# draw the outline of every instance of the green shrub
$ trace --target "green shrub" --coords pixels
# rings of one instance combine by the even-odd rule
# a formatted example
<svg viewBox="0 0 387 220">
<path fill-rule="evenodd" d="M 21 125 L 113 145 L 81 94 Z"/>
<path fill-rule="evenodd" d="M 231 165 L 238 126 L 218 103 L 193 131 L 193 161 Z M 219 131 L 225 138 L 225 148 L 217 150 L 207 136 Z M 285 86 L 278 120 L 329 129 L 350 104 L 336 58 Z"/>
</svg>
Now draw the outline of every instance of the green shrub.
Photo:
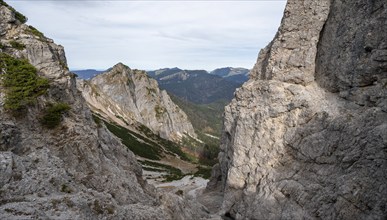
<svg viewBox="0 0 387 220">
<path fill-rule="evenodd" d="M 72 189 L 68 186 L 66 184 L 62 184 L 61 188 L 61 192 L 68 193 L 72 193 Z"/>
<path fill-rule="evenodd" d="M 213 168 L 209 167 L 198 166 L 197 169 L 198 167 L 198 171 L 193 175 L 196 177 L 201 177 L 205 179 L 209 179 L 211 176 L 212 169 Z"/>
<path fill-rule="evenodd" d="M 14 9 L 15 14 L 15 18 L 20 21 L 20 22 L 24 24 L 25 23 L 26 23 L 28 19 L 26 19 L 28 18 L 19 12 L 15 10 Z"/>
<path fill-rule="evenodd" d="M 100 118 L 94 114 L 92 114 L 92 117 L 94 121 L 97 125 L 98 128 L 101 128 L 102 126 L 102 122 Z"/>
<path fill-rule="evenodd" d="M 154 109 L 156 113 L 156 117 L 159 118 L 161 118 L 166 111 L 167 110 L 163 107 L 158 105 L 156 105 Z"/>
<path fill-rule="evenodd" d="M 63 68 L 67 70 L 69 70 L 69 69 L 66 63 L 65 63 L 61 60 L 59 60 L 59 63 L 62 67 Z"/>
<path fill-rule="evenodd" d="M 10 43 L 13 48 L 18 50 L 22 50 L 25 49 L 26 46 L 23 44 L 16 41 L 11 41 Z"/>
<path fill-rule="evenodd" d="M 2 84 L 5 89 L 5 99 L 4 108 L 11 111 L 13 114 L 18 115 L 24 112 L 27 106 L 33 104 L 38 96 L 43 95 L 47 90 L 49 86 L 48 80 L 37 75 L 37 71 L 35 67 L 30 64 L 27 60 L 17 59 L 10 56 L 4 53 L 0 53 L 0 73 L 4 73 L 0 75 L 2 80 Z"/>
<path fill-rule="evenodd" d="M 34 27 L 30 25 L 29 26 L 28 32 L 42 39 L 44 39 L 44 37 L 45 37 L 43 33 L 38 30 Z"/>
<path fill-rule="evenodd" d="M 0 50 L 5 49 L 5 44 L 4 46 L 1 42 L 0 44 L 0 49 L 2 49 Z"/>
<path fill-rule="evenodd" d="M 7 7 L 12 11 L 15 13 L 15 18 L 21 22 L 22 23 L 26 23 L 28 19 L 24 15 L 17 11 L 12 7 L 7 4 L 7 3 L 2 0 L 0 0 L 0 5 Z"/>
<path fill-rule="evenodd" d="M 52 129 L 50 128 L 54 128 L 59 125 L 62 119 L 62 115 L 69 110 L 70 110 L 70 106 L 68 104 L 64 103 L 58 103 L 54 104 L 51 104 L 46 110 L 45 114 L 41 120 L 41 123 L 46 127 Z"/>
</svg>

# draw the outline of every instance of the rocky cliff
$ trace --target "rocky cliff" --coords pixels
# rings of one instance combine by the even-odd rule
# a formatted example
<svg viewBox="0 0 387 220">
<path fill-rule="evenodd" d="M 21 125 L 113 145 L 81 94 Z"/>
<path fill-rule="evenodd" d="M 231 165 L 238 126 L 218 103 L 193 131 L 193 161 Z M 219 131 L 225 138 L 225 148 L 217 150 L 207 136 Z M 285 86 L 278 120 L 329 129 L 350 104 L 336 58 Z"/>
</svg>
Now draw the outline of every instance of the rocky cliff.
<svg viewBox="0 0 387 220">
<path fill-rule="evenodd" d="M 226 107 L 221 149 L 219 156 L 220 165 L 214 169 L 210 187 L 219 187 L 224 193 L 222 211 L 226 216 L 236 219 L 385 219 L 387 215 L 387 147 L 387 39 L 386 35 L 387 3 L 382 0 L 367 1 L 331 0 L 288 0 L 281 25 L 273 41 L 261 51 L 249 81 L 238 90 L 231 104 Z"/>
<path fill-rule="evenodd" d="M 179 140 L 184 135 L 196 136 L 194 130 L 185 113 L 176 105 L 172 101 L 166 91 L 160 90 L 156 80 L 149 78 L 145 71 L 133 70 L 121 63 L 119 63 L 106 72 L 95 77 L 88 81 L 79 81 L 78 86 L 91 109 L 124 126 L 126 124 L 135 124 L 139 123 L 144 125 L 163 138 L 173 140 Z"/>
<path fill-rule="evenodd" d="M 49 88 L 32 102 L 28 104 L 23 114 L 16 117 L 5 106 L 9 95 L 19 91 L 4 87 L 5 83 L 0 86 L 0 219 L 163 219 L 201 219 L 203 211 L 198 206 L 191 206 L 192 202 L 185 201 L 175 195 L 160 195 L 142 179 L 142 169 L 133 154 L 102 126 L 98 126 L 91 117 L 91 113 L 76 86 L 75 76 L 66 69 L 66 60 L 63 47 L 59 46 L 32 27 L 23 24 L 24 18 L 4 2 L 0 0 L 0 19 L 1 67 L 0 76 L 5 77 L 17 60 L 25 59 L 36 67 L 38 75 L 48 80 Z M 48 106 L 58 102 L 67 104 L 70 109 L 61 116 L 61 124 L 54 128 L 48 128 L 42 125 L 41 120 Z M 32 70 L 28 65 L 20 71 Z M 20 79 L 19 83 L 30 79 Z"/>
</svg>

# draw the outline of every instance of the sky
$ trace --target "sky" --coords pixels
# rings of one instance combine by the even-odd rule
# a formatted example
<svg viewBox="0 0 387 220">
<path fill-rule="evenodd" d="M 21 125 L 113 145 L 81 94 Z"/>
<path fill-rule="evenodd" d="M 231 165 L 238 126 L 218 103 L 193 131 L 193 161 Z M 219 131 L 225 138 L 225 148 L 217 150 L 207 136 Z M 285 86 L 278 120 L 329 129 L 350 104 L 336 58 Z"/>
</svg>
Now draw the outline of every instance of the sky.
<svg viewBox="0 0 387 220">
<path fill-rule="evenodd" d="M 108 1 L 100 0 L 89 1 L 83 0 L 4 0 L 9 4 L 28 17 L 28 24 L 33 26 L 65 48 L 68 65 L 71 70 L 88 69 L 104 70 L 113 66 L 120 61 L 134 69 L 152 70 L 168 67 L 178 67 L 184 69 L 200 69 L 211 70 L 222 67 L 239 67 L 252 68 L 258 56 L 258 52 L 272 40 L 280 24 L 286 2 L 282 0 L 229 0 L 225 1 L 217 0 L 123 0 Z"/>
</svg>

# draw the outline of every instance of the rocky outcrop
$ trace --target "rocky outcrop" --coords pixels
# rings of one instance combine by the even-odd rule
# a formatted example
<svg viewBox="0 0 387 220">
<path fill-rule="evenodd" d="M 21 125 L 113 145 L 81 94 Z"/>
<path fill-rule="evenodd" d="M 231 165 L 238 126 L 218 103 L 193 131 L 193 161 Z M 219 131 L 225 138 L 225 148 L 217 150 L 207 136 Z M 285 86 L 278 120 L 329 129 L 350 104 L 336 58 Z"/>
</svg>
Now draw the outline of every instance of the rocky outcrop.
<svg viewBox="0 0 387 220">
<path fill-rule="evenodd" d="M 236 219 L 384 219 L 387 215 L 387 164 L 386 160 L 387 132 L 387 92 L 386 87 L 387 77 L 385 53 L 387 41 L 385 31 L 387 17 L 387 5 L 385 1 L 313 0 L 308 1 L 288 0 L 281 25 L 274 40 L 260 52 L 257 63 L 252 71 L 250 80 L 237 91 L 234 99 L 226 109 L 218 171 L 213 172 L 211 187 L 219 187 L 224 193 L 222 212 L 227 216 Z"/>
<path fill-rule="evenodd" d="M 160 90 L 156 80 L 149 78 L 145 71 L 133 70 L 121 63 L 119 63 L 106 72 L 95 77 L 88 81 L 79 81 L 78 86 L 91 109 L 124 126 L 128 124 L 135 124 L 139 123 L 144 125 L 163 138 L 178 141 L 185 135 L 196 136 L 193 128 L 185 113 L 176 105 L 172 101 L 166 91 Z"/>
<path fill-rule="evenodd" d="M 66 61 L 63 47 L 57 45 L 15 18 L 15 13 L 0 0 L 0 33 L 1 51 L 14 57 L 26 59 L 36 67 L 39 75 L 49 79 L 50 87 L 46 94 L 39 97 L 35 104 L 31 105 L 24 116 L 17 118 L 4 109 L 4 88 L 0 88 L 0 219 L 161 219 L 199 219 L 205 215 L 201 207 L 191 201 L 187 201 L 175 195 L 158 195 L 154 188 L 146 183 L 142 178 L 142 169 L 132 153 L 119 142 L 105 127 L 97 125 L 93 120 L 90 111 L 80 93 L 76 88 L 75 76 L 66 69 Z M 63 116 L 61 124 L 52 130 L 41 126 L 40 119 L 47 105 L 56 102 L 65 102 L 72 108 Z M 24 48 L 15 49 L 12 45 L 13 41 L 24 44 Z M 1 74 L 8 71 L 2 68 Z"/>
</svg>

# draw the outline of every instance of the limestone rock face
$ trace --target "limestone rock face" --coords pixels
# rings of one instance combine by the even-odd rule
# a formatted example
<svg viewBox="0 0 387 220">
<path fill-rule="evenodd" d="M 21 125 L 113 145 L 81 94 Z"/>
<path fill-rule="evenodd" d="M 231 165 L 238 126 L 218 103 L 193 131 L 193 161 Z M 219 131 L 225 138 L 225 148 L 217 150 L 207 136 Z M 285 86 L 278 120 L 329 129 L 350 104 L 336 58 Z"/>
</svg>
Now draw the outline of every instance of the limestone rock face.
<svg viewBox="0 0 387 220">
<path fill-rule="evenodd" d="M 145 125 L 155 133 L 166 139 L 175 140 L 179 140 L 184 135 L 196 136 L 193 128 L 185 113 L 172 101 L 166 91 L 160 90 L 156 80 L 149 78 L 145 71 L 133 70 L 121 63 L 104 73 L 100 74 L 88 81 L 79 81 L 78 86 L 89 105 L 93 110 L 102 114 L 122 125 L 139 123 Z"/>
<path fill-rule="evenodd" d="M 220 187 L 224 194 L 222 212 L 227 216 L 237 219 L 383 219 L 387 217 L 387 168 L 386 155 L 387 137 L 386 82 L 387 76 L 385 55 L 387 3 L 382 0 L 369 1 L 323 0 L 312 0 L 308 1 L 288 0 L 282 23 L 274 40 L 260 53 L 257 63 L 251 73 L 251 79 L 238 90 L 231 104 L 226 107 L 218 171 L 213 172 L 211 187 Z"/>
<path fill-rule="evenodd" d="M 0 5 L 0 41 L 3 46 L 0 52 L 6 53 L 16 58 L 25 58 L 36 67 L 39 75 L 50 79 L 50 87 L 45 95 L 40 96 L 35 104 L 29 107 L 25 116 L 16 118 L 4 109 L 4 88 L 0 88 L 0 219 L 162 219 L 199 219 L 206 216 L 200 206 L 174 195 L 164 195 L 160 197 L 154 188 L 146 183 L 142 178 L 142 170 L 133 153 L 124 146 L 104 127 L 99 126 L 93 121 L 91 113 L 81 94 L 76 88 L 75 76 L 66 69 L 66 61 L 63 47 L 54 44 L 52 40 L 31 33 L 31 28 L 15 19 L 14 12 L 6 6 Z M 41 125 L 40 120 L 45 108 L 49 103 L 64 102 L 70 105 L 71 109 L 63 116 L 61 125 L 53 129 L 46 128 Z M 16 41 L 25 45 L 24 49 L 19 50 L 11 46 L 11 41 Z M 173 212 L 180 208 L 181 212 Z"/>
</svg>

